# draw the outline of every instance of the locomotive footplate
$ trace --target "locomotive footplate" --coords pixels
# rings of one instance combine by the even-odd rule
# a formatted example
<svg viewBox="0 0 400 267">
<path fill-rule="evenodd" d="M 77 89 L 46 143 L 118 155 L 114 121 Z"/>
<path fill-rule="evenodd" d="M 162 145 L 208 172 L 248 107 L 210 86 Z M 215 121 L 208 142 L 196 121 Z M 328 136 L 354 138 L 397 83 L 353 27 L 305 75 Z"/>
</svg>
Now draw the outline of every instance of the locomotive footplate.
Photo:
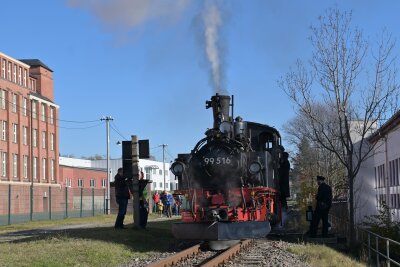
<svg viewBox="0 0 400 267">
<path fill-rule="evenodd" d="M 235 240 L 251 238 L 263 238 L 271 231 L 271 227 L 269 222 L 255 221 L 246 221 L 244 222 L 221 222 L 199 223 L 176 223 L 172 224 L 172 234 L 176 239 L 197 240 Z"/>
</svg>

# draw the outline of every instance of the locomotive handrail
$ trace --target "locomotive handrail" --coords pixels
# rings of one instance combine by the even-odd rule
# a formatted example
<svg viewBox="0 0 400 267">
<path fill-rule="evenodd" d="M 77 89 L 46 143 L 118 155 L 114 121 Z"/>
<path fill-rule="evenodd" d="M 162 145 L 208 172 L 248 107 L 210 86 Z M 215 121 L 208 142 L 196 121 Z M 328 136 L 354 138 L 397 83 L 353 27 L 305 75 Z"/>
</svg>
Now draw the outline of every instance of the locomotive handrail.
<svg viewBox="0 0 400 267">
<path fill-rule="evenodd" d="M 192 153 L 195 153 L 195 151 L 198 151 L 198 147 L 208 139 L 208 137 L 204 137 L 206 138 L 201 139 L 195 146 L 192 151 Z"/>
</svg>

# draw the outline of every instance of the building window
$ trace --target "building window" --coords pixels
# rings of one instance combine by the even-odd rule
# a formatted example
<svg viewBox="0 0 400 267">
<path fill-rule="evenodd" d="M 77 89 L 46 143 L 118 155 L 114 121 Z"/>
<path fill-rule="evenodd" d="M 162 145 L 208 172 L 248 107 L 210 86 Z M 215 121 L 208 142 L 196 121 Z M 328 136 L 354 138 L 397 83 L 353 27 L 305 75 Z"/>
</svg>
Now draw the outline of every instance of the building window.
<svg viewBox="0 0 400 267">
<path fill-rule="evenodd" d="M 33 179 L 36 180 L 37 178 L 37 157 L 33 157 L 33 162 L 32 166 L 33 164 L 32 168 L 33 166 L 32 175 Z"/>
<path fill-rule="evenodd" d="M 106 188 L 106 183 L 107 179 L 102 179 L 102 188 Z"/>
<path fill-rule="evenodd" d="M 52 158 L 51 163 L 51 180 L 54 180 L 55 178 L 55 162 Z"/>
<path fill-rule="evenodd" d="M 54 108 L 52 107 L 50 107 L 50 124 L 54 124 Z"/>
<path fill-rule="evenodd" d="M 83 180 L 84 179 L 78 179 L 78 187 L 83 188 L 84 185 Z"/>
<path fill-rule="evenodd" d="M 1 121 L 1 140 L 6 141 L 7 131 L 7 122 L 5 121 Z"/>
<path fill-rule="evenodd" d="M 23 115 L 26 116 L 27 116 L 27 98 L 24 97 L 23 100 Z"/>
<path fill-rule="evenodd" d="M 162 175 L 162 171 L 163 170 L 159 169 L 159 175 Z"/>
<path fill-rule="evenodd" d="M 165 175 L 168 176 L 168 170 L 165 170 Z"/>
<path fill-rule="evenodd" d="M 24 126 L 23 127 L 23 145 L 27 145 L 27 134 L 28 128 Z"/>
<path fill-rule="evenodd" d="M 6 70 L 5 72 L 6 68 L 6 61 L 4 58 L 2 61 L 2 78 L 5 79 L 6 79 Z"/>
<path fill-rule="evenodd" d="M 68 187 L 72 187 L 72 178 L 69 178 L 69 181 L 67 178 L 68 182 Z"/>
<path fill-rule="evenodd" d="M 161 182 L 160 181 L 159 185 L 162 190 L 163 187 L 163 183 Z"/>
<path fill-rule="evenodd" d="M 21 85 L 22 85 L 22 67 L 19 67 L 18 80 L 18 84 Z"/>
<path fill-rule="evenodd" d="M 13 154 L 13 178 L 19 177 L 18 176 L 18 154 Z"/>
<path fill-rule="evenodd" d="M 90 187 L 93 188 L 95 187 L 95 179 L 90 179 Z"/>
<path fill-rule="evenodd" d="M 37 129 L 33 129 L 32 134 L 32 143 L 34 147 L 37 147 Z"/>
<path fill-rule="evenodd" d="M 7 70 L 8 76 L 8 80 L 11 81 L 12 79 L 11 73 L 12 67 L 12 63 L 10 62 L 8 62 L 8 72 Z"/>
<path fill-rule="evenodd" d="M 13 128 L 13 143 L 17 143 L 17 133 L 18 125 L 14 123 L 12 124 Z"/>
<path fill-rule="evenodd" d="M 155 182 L 153 182 L 153 190 L 157 188 L 156 187 L 157 183 Z"/>
<path fill-rule="evenodd" d="M 145 168 L 145 170 L 146 180 L 150 180 L 150 178 L 151 168 Z"/>
<path fill-rule="evenodd" d="M 41 120 L 44 121 L 46 120 L 46 114 L 45 110 L 46 112 L 46 108 L 45 104 L 42 103 L 41 106 Z"/>
<path fill-rule="evenodd" d="M 395 185 L 398 186 L 400 185 L 399 168 L 400 168 L 399 164 L 400 166 L 400 158 L 399 158 L 395 160 L 396 164 L 395 162 Z M 400 207 L 400 202 L 399 205 Z"/>
<path fill-rule="evenodd" d="M 50 135 L 50 148 L 53 152 L 54 148 L 54 135 L 52 132 Z"/>
<path fill-rule="evenodd" d="M 15 63 L 14 65 L 13 78 L 13 82 L 16 83 L 17 81 L 17 66 Z"/>
<path fill-rule="evenodd" d="M 32 118 L 36 118 L 37 114 L 36 113 L 36 103 L 33 99 L 32 102 Z"/>
<path fill-rule="evenodd" d="M 0 94 L 1 100 L 1 107 L 2 109 L 6 109 L 6 92 L 5 90 L 1 90 L 1 96 Z"/>
<path fill-rule="evenodd" d="M 46 158 L 42 158 L 42 179 L 45 180 L 46 178 Z"/>
<path fill-rule="evenodd" d="M 23 158 L 23 178 L 27 178 L 28 176 L 28 156 L 24 155 Z"/>
<path fill-rule="evenodd" d="M 1 175 L 2 177 L 6 177 L 7 173 L 7 154 L 6 152 L 2 152 L 2 160 L 1 158 L 2 164 L 2 168 Z"/>
<path fill-rule="evenodd" d="M 46 132 L 44 131 L 42 131 L 42 148 L 46 148 Z"/>
<path fill-rule="evenodd" d="M 17 109 L 17 96 L 16 94 L 12 94 L 12 112 L 16 113 Z"/>
<path fill-rule="evenodd" d="M 25 68 L 24 70 L 23 85 L 25 87 L 27 87 L 27 71 Z"/>
<path fill-rule="evenodd" d="M 156 169 L 153 169 L 152 172 L 154 176 L 156 173 Z"/>
</svg>

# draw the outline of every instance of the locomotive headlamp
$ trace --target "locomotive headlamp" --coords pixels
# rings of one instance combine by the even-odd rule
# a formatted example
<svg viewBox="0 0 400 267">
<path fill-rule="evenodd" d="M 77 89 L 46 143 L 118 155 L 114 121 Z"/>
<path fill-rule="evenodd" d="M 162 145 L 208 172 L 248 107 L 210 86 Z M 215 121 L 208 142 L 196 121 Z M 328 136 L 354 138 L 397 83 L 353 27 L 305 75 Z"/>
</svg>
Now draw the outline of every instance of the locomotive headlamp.
<svg viewBox="0 0 400 267">
<path fill-rule="evenodd" d="M 170 168 L 173 174 L 177 176 L 183 175 L 182 174 L 184 170 L 184 164 L 180 162 L 174 162 L 171 167 L 172 168 Z"/>
<path fill-rule="evenodd" d="M 252 162 L 249 166 L 249 172 L 253 175 L 254 175 L 260 172 L 262 168 L 261 164 L 258 162 Z"/>
</svg>

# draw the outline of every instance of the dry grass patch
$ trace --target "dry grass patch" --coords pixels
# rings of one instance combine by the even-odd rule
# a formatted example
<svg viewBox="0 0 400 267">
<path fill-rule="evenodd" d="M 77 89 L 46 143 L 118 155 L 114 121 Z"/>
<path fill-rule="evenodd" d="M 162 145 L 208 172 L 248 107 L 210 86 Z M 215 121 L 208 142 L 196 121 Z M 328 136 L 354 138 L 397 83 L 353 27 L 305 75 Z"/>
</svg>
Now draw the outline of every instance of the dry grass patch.
<svg viewBox="0 0 400 267">
<path fill-rule="evenodd" d="M 289 251 L 299 256 L 307 261 L 311 266 L 316 267 L 336 267 L 334 266 L 343 267 L 363 267 L 368 266 L 363 263 L 361 263 L 344 254 L 339 253 L 333 249 L 323 245 L 305 244 L 303 245 L 295 245 L 288 248 L 288 252 Z"/>
<path fill-rule="evenodd" d="M 69 230 L 58 234 L 24 239 L 18 241 L 6 243 L 0 243 L 0 266 L 106 266 L 118 266 L 134 258 L 141 258 L 155 251 L 167 251 L 173 240 L 170 230 L 171 224 L 175 221 L 169 220 L 170 221 L 149 222 L 147 230 L 132 229 L 133 225 L 128 225 L 131 229 L 122 230 L 116 230 L 111 226 Z"/>
</svg>

